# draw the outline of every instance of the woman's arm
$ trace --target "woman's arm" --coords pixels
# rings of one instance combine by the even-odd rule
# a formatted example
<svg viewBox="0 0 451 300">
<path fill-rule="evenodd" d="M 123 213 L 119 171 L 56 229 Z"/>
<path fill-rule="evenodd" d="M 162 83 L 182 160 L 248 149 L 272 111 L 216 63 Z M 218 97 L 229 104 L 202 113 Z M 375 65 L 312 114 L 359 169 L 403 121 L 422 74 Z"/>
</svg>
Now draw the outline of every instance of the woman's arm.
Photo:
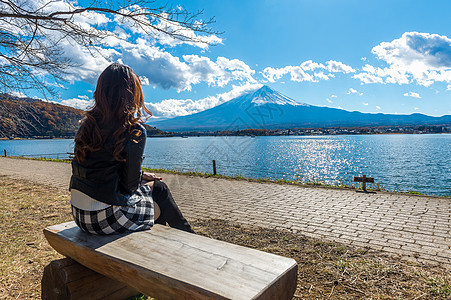
<svg viewBox="0 0 451 300">
<path fill-rule="evenodd" d="M 141 125 L 139 129 L 142 133 L 137 142 L 129 138 L 125 145 L 125 149 L 126 154 L 125 158 L 126 160 L 123 167 L 120 183 L 122 188 L 126 193 L 131 194 L 139 188 L 141 181 L 141 168 L 144 156 L 144 151 L 146 140 L 146 129 Z"/>
<path fill-rule="evenodd" d="M 147 172 L 143 172 L 142 175 L 142 180 L 147 181 L 162 180 L 162 177 L 160 177 L 153 173 Z"/>
</svg>

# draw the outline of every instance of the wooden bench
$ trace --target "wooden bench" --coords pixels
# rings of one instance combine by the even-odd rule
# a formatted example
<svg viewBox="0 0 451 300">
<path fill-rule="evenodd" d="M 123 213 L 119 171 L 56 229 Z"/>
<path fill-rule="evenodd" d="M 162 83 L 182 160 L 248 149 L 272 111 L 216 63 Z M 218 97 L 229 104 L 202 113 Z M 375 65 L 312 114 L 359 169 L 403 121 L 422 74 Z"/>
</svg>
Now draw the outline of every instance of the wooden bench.
<svg viewBox="0 0 451 300">
<path fill-rule="evenodd" d="M 295 260 L 181 231 L 157 224 L 150 230 L 121 235 L 111 235 L 99 236 L 83 233 L 73 221 L 45 228 L 44 233 L 51 246 L 61 254 L 71 258 L 87 268 L 78 265 L 78 267 L 91 272 L 91 279 L 82 284 L 67 284 L 67 278 L 62 280 L 57 275 L 58 264 L 67 269 L 68 262 L 54 262 L 47 266 L 42 282 L 43 298 L 51 299 L 76 298 L 75 294 L 84 295 L 81 299 L 115 298 L 98 294 L 102 286 L 112 286 L 120 292 L 115 294 L 124 295 L 135 290 L 159 300 L 160 299 L 291 299 L 295 291 L 297 283 L 297 265 Z M 101 276 L 105 280 L 111 280 L 110 283 L 93 284 L 102 280 L 94 276 Z M 89 289 L 80 293 L 79 289 Z M 58 298 L 62 293 L 66 296 Z"/>
</svg>

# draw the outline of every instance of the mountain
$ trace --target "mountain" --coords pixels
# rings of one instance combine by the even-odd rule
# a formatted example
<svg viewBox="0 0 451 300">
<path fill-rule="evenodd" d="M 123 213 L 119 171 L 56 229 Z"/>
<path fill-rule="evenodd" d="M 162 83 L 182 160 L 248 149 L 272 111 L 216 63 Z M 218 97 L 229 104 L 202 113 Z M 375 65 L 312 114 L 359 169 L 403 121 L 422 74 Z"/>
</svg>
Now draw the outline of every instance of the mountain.
<svg viewBox="0 0 451 300">
<path fill-rule="evenodd" d="M 299 102 L 287 97 L 267 86 L 263 87 L 253 92 L 243 95 L 210 109 L 190 115 L 182 116 L 167 120 L 148 122 L 162 130 L 183 131 L 195 130 L 199 131 L 208 130 L 236 130 L 248 128 L 276 129 L 321 127 L 343 127 L 366 126 L 395 126 L 418 125 L 451 125 L 451 116 L 435 117 L 419 114 L 404 115 L 363 113 L 355 111 L 351 112 L 339 109 L 315 106 Z"/>
<path fill-rule="evenodd" d="M 0 138 L 19 137 L 47 136 L 54 137 L 73 137 L 78 128 L 78 121 L 84 116 L 84 112 L 81 110 L 54 103 L 42 101 L 38 99 L 28 98 L 21 98 L 6 94 L 0 94 Z"/>
</svg>

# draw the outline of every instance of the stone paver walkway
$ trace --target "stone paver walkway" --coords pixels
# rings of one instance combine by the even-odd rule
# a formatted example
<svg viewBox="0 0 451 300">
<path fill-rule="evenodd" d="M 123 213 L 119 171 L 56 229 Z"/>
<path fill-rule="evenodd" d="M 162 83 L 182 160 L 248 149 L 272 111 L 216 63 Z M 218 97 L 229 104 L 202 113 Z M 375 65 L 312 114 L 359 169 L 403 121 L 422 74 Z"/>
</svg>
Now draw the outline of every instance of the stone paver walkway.
<svg viewBox="0 0 451 300">
<path fill-rule="evenodd" d="M 286 229 L 309 236 L 400 254 L 409 258 L 439 263 L 451 268 L 451 199 L 386 193 L 368 194 L 345 190 L 272 184 L 167 174 L 160 174 L 171 189 L 174 196 L 187 218 L 201 218 L 210 217 L 280 229 Z M 0 175 L 21 179 L 25 178 L 36 183 L 53 186 L 67 190 L 71 173 L 70 164 L 7 158 L 1 157 L 0 162 Z"/>
</svg>

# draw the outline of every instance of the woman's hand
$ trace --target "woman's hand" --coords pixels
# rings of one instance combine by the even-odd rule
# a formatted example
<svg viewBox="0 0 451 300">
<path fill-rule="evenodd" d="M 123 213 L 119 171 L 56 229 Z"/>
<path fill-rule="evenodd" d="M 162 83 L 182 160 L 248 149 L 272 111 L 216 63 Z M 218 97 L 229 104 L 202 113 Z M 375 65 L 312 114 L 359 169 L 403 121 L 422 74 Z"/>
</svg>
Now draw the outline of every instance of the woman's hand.
<svg viewBox="0 0 451 300">
<path fill-rule="evenodd" d="M 162 180 L 162 178 L 157 176 L 154 173 L 144 172 L 143 171 L 142 180 L 147 181 Z"/>
</svg>

